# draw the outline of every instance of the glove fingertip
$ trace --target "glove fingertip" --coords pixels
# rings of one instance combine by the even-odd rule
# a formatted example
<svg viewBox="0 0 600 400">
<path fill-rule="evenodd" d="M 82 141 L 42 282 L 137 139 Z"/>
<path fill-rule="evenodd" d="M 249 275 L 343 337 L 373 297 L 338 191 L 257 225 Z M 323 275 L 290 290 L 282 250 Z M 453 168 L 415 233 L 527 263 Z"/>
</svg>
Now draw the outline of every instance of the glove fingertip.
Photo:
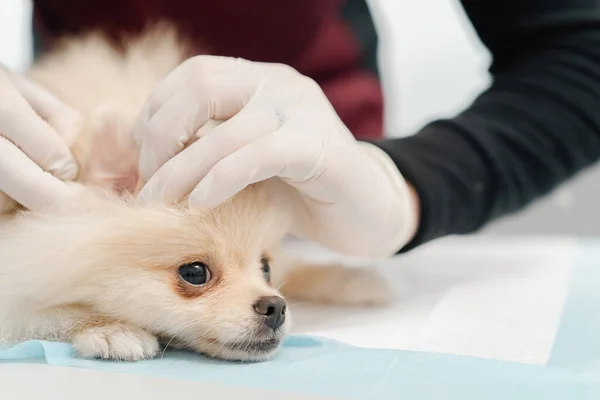
<svg viewBox="0 0 600 400">
<path fill-rule="evenodd" d="M 79 171 L 79 167 L 77 163 L 74 159 L 70 159 L 62 165 L 56 168 L 51 171 L 53 175 L 62 180 L 71 181 L 75 179 L 78 175 Z"/>
<path fill-rule="evenodd" d="M 149 184 L 145 184 L 140 190 L 136 196 L 136 201 L 137 201 L 141 204 L 146 204 L 150 201 L 151 197 L 151 189 L 149 189 Z"/>
<path fill-rule="evenodd" d="M 0 192 L 0 215 L 10 213 L 14 211 L 16 207 L 16 203 L 10 198 L 6 195 L 4 193 Z"/>
<path fill-rule="evenodd" d="M 213 202 L 211 198 L 205 192 L 201 191 L 194 190 L 190 194 L 188 198 L 188 206 L 191 208 L 196 208 L 211 207 Z"/>
</svg>

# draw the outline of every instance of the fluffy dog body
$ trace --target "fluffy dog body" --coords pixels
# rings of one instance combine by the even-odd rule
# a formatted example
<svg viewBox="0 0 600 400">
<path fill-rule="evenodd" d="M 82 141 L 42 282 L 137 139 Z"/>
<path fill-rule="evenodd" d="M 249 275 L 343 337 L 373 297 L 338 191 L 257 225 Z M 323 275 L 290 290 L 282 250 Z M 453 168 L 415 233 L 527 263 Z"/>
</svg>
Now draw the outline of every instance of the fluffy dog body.
<svg viewBox="0 0 600 400">
<path fill-rule="evenodd" d="M 273 355 L 289 328 L 289 310 L 278 308 L 286 320 L 270 326 L 265 325 L 265 313 L 255 306 L 262 299 L 279 299 L 278 286 L 285 283 L 282 289 L 302 299 L 356 304 L 385 302 L 388 296 L 385 286 L 373 272 L 340 268 L 291 267 L 276 252 L 276 247 L 291 225 L 286 198 L 275 196 L 274 186 L 284 184 L 274 179 L 249 187 L 216 209 L 196 210 L 179 205 L 137 204 L 130 194 L 118 194 L 113 189 L 121 186 L 133 193 L 138 186 L 137 152 L 132 135 L 133 124 L 154 84 L 185 59 L 188 55 L 173 31 L 161 29 L 128 43 L 124 52 L 117 51 L 98 35 L 68 39 L 29 71 L 30 77 L 82 113 L 85 119 L 78 134 L 65 138 L 79 161 L 82 170 L 77 185 L 81 190 L 76 202 L 57 206 L 42 213 L 25 211 L 2 217 L 0 224 L 0 342 L 12 343 L 28 339 L 69 341 L 82 356 L 134 360 L 152 357 L 159 351 L 160 344 L 189 349 L 215 357 L 230 359 L 261 360 Z M 198 286 L 182 279 L 181 267 L 191 265 L 204 268 L 206 281 Z"/>
</svg>

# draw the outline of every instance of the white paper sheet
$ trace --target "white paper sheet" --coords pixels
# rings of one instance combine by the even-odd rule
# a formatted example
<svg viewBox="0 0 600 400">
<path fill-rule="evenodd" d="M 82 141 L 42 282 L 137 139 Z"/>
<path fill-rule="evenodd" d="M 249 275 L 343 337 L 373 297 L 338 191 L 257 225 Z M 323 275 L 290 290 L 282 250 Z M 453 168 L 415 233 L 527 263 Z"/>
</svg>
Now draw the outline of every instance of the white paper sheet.
<svg viewBox="0 0 600 400">
<path fill-rule="evenodd" d="M 472 237 L 439 241 L 411 254 L 380 263 L 376 266 L 392 283 L 397 298 L 391 307 L 384 309 L 349 309 L 301 305 L 294 307 L 295 332 L 320 335 L 364 347 L 387 348 L 430 351 L 515 361 L 531 364 L 543 365 L 549 356 L 562 312 L 575 250 L 575 240 L 566 238 L 526 238 Z M 370 262 L 344 259 L 311 246 L 310 258 L 319 261 L 338 259 L 350 265 L 368 265 Z M 306 244 L 290 243 L 289 248 L 300 253 L 306 253 Z"/>
</svg>

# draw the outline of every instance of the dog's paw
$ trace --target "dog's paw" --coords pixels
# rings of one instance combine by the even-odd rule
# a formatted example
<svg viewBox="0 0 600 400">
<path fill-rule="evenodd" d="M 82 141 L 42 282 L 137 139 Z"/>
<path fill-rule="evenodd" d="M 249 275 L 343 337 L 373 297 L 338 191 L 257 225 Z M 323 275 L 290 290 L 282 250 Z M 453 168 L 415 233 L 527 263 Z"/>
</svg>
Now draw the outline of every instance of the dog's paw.
<svg viewBox="0 0 600 400">
<path fill-rule="evenodd" d="M 143 330 L 124 323 L 113 322 L 95 326 L 86 326 L 72 335 L 72 344 L 74 348 L 81 357 L 92 358 L 109 359 L 123 361 L 135 361 L 152 358 L 159 352 L 159 344 L 156 337 Z"/>
<path fill-rule="evenodd" d="M 363 306 L 381 306 L 389 304 L 392 301 L 393 295 L 390 287 L 383 277 L 376 270 L 365 268 L 344 268 L 344 272 L 341 278 L 337 281 L 336 285 L 339 285 L 340 296 L 338 302 L 339 304 Z"/>
<path fill-rule="evenodd" d="M 330 266 L 304 266 L 292 271 L 287 277 L 281 289 L 284 295 L 300 300 L 322 303 L 353 306 L 381 306 L 389 304 L 393 298 L 391 288 L 380 274 L 373 268 L 350 268 L 337 265 Z"/>
</svg>

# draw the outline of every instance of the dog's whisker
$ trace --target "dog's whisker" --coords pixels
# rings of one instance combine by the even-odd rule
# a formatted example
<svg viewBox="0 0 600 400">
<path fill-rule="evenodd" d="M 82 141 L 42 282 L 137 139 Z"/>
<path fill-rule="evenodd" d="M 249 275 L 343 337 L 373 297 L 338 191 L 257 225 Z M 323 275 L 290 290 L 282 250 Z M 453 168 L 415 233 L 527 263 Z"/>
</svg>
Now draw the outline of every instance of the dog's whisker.
<svg viewBox="0 0 600 400">
<path fill-rule="evenodd" d="M 162 360 L 168 347 L 175 338 L 177 336 L 173 335 L 169 341 L 168 341 L 161 354 L 161 357 L 160 357 Z"/>
<path fill-rule="evenodd" d="M 290 277 L 286 277 L 278 286 L 276 289 L 277 291 L 281 291 L 282 287 L 286 286 L 284 285 L 286 284 L 290 281 Z"/>
<path fill-rule="evenodd" d="M 311 302 L 307 301 L 301 301 L 293 303 L 288 303 L 287 308 L 290 309 L 291 309 L 304 304 L 308 304 Z"/>
</svg>

